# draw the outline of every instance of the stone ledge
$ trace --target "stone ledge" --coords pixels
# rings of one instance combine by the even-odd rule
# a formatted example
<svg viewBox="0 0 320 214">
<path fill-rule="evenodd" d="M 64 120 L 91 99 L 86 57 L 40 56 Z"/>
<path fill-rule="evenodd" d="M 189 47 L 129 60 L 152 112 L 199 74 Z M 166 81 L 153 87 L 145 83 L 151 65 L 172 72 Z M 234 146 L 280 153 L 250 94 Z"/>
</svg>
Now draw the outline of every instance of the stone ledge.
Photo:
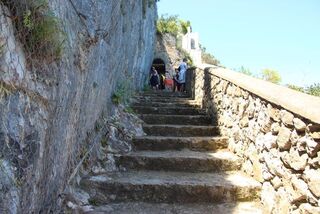
<svg viewBox="0 0 320 214">
<path fill-rule="evenodd" d="M 245 75 L 228 69 L 217 67 L 211 67 L 207 69 L 211 74 L 226 80 L 270 102 L 282 107 L 313 122 L 320 124 L 320 98 L 306 94 L 278 85 L 262 80 Z"/>
</svg>

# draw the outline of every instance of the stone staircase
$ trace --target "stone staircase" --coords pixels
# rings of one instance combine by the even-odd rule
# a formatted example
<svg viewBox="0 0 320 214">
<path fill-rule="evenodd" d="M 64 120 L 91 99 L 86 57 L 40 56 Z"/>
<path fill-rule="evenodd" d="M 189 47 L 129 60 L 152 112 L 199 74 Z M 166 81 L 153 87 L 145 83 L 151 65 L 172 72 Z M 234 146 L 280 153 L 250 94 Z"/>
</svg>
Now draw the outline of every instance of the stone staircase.
<svg viewBox="0 0 320 214">
<path fill-rule="evenodd" d="M 121 170 L 117 172 L 86 177 L 81 180 L 81 185 L 90 195 L 92 203 L 96 205 L 95 210 L 89 213 L 150 213 L 155 214 L 166 213 L 182 213 L 187 214 L 199 213 L 203 214 L 216 213 L 262 213 L 258 201 L 261 185 L 251 178 L 244 175 L 239 171 L 241 162 L 237 156 L 227 150 L 227 138 L 219 136 L 219 129 L 211 124 L 215 124 L 195 102 L 189 99 L 183 94 L 175 94 L 167 92 L 147 92 L 136 97 L 137 101 L 132 108 L 141 116 L 145 123 L 143 128 L 147 135 L 133 139 L 134 152 L 116 156 L 116 162 Z"/>
</svg>

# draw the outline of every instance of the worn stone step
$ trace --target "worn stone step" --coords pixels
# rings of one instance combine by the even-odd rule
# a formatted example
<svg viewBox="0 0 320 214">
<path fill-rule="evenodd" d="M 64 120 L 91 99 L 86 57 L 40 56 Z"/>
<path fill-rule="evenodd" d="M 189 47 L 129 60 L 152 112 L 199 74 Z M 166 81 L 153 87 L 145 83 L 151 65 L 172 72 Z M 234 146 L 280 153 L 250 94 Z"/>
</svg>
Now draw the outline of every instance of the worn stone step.
<svg viewBox="0 0 320 214">
<path fill-rule="evenodd" d="M 227 203 L 203 203 L 181 204 L 155 203 L 133 202 L 128 202 L 126 203 L 111 203 L 107 205 L 96 207 L 91 207 L 91 211 L 83 212 L 86 214 L 143 214 L 262 214 L 263 210 L 261 204 L 257 202 L 249 202 Z"/>
<path fill-rule="evenodd" d="M 187 98 L 168 97 L 157 97 L 141 96 L 135 96 L 133 99 L 137 101 L 141 101 L 154 102 L 172 102 L 183 103 L 196 102 L 193 99 Z"/>
<path fill-rule="evenodd" d="M 167 136 L 186 137 L 207 136 L 215 136 L 219 135 L 219 128 L 216 126 L 202 126 L 182 125 L 152 125 L 144 124 L 143 127 L 144 132 L 148 135 L 157 136 Z"/>
<path fill-rule="evenodd" d="M 174 171 L 197 172 L 207 172 L 230 171 L 239 170 L 241 162 L 239 158 L 235 155 L 229 151 L 207 152 L 201 152 L 186 150 L 181 151 L 141 151 L 131 152 L 127 154 L 117 155 L 115 157 L 116 163 L 120 168 L 136 170 L 157 170 Z"/>
<path fill-rule="evenodd" d="M 134 106 L 132 107 L 136 113 L 143 114 L 157 114 L 176 115 L 204 115 L 206 114 L 204 110 L 190 107 L 159 107 L 141 106 Z"/>
<path fill-rule="evenodd" d="M 140 115 L 140 117 L 145 123 L 150 124 L 163 124 L 182 125 L 209 125 L 214 124 L 214 122 L 209 116 L 203 115 L 171 115 L 153 114 L 144 114 Z"/>
<path fill-rule="evenodd" d="M 156 151 L 173 150 L 178 150 L 187 149 L 197 151 L 215 151 L 218 149 L 222 149 L 227 148 L 228 144 L 228 138 L 224 137 L 173 137 L 151 136 L 142 136 L 133 138 L 132 142 L 135 150 L 152 150 Z"/>
<path fill-rule="evenodd" d="M 187 107 L 200 108 L 200 103 L 199 105 L 196 101 L 184 102 L 172 102 L 174 103 L 166 102 L 157 102 L 139 101 L 133 101 L 131 106 L 133 107 L 136 106 L 142 106 L 159 107 L 176 107 L 178 108 L 183 107 Z"/>
<path fill-rule="evenodd" d="M 91 198 L 96 204 L 102 204 L 112 202 L 138 201 L 151 202 L 177 203 L 220 202 L 249 201 L 258 198 L 261 187 L 260 183 L 249 177 L 237 172 L 227 173 L 196 173 L 174 172 L 152 171 L 129 171 L 127 172 L 117 172 L 108 174 L 104 174 L 88 177 L 84 177 L 80 182 L 81 187 L 88 192 Z"/>
<path fill-rule="evenodd" d="M 179 97 L 188 98 L 191 96 L 185 93 L 178 92 L 164 91 L 159 91 L 155 92 L 151 91 L 149 92 L 143 92 L 138 94 L 138 96 L 149 97 Z"/>
</svg>

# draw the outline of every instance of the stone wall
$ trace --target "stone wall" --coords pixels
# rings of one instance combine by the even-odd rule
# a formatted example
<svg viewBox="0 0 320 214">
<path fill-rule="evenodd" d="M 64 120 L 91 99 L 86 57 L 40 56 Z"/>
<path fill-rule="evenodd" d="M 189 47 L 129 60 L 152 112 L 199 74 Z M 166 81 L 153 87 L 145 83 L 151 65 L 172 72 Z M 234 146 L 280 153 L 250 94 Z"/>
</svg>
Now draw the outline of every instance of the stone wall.
<svg viewBox="0 0 320 214">
<path fill-rule="evenodd" d="M 53 62 L 40 62 L 35 66 L 31 63 L 33 58 L 26 58 L 26 54 L 15 33 L 15 29 L 10 18 L 10 11 L 3 5 L 4 1 L 0 1 L 0 122 L 0 213 L 57 213 L 59 209 L 59 203 L 67 182 L 76 165 L 83 154 L 83 148 L 87 148 L 95 134 L 99 118 L 109 115 L 111 110 L 111 96 L 117 85 L 125 83 L 133 83 L 132 90 L 142 87 L 151 66 L 154 52 L 155 32 L 155 22 L 157 15 L 155 2 L 140 0 L 99 0 L 95 1 L 87 0 L 50 0 L 50 8 L 61 22 L 66 38 L 61 59 Z"/>
<path fill-rule="evenodd" d="M 214 67 L 205 71 L 198 69 L 193 72 L 193 82 L 194 90 L 193 94 L 208 112 L 217 118 L 221 134 L 229 137 L 229 148 L 243 160 L 242 170 L 262 183 L 261 199 L 267 213 L 320 213 L 320 111 L 320 98 L 307 95 L 283 87 L 222 68 Z"/>
<path fill-rule="evenodd" d="M 176 37 L 170 34 L 166 33 L 162 34 L 157 34 L 156 46 L 154 56 L 155 59 L 158 58 L 163 60 L 166 66 L 166 70 L 170 71 L 173 75 L 175 68 L 179 67 L 180 64 L 183 58 L 185 57 L 183 53 L 177 47 L 177 42 L 178 42 Z"/>
</svg>

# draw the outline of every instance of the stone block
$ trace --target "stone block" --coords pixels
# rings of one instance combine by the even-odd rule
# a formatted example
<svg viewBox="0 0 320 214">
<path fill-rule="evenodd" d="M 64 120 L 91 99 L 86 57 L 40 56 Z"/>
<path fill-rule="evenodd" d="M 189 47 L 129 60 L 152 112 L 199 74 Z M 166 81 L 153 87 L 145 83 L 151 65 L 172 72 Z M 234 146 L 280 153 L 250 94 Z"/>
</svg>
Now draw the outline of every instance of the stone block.
<svg viewBox="0 0 320 214">
<path fill-rule="evenodd" d="M 306 128 L 306 124 L 301 120 L 298 118 L 294 118 L 293 121 L 294 126 L 296 130 L 300 133 L 305 132 Z"/>
<path fill-rule="evenodd" d="M 276 144 L 277 138 L 277 136 L 272 135 L 272 133 L 270 132 L 265 135 L 260 135 L 262 136 L 257 137 L 256 143 L 263 146 L 263 149 L 267 149 L 268 151 L 273 148 L 276 148 L 277 146 L 277 142 Z"/>
<path fill-rule="evenodd" d="M 244 99 L 248 99 L 250 95 L 247 91 L 243 90 L 242 89 L 241 94 Z"/>
<path fill-rule="evenodd" d="M 250 102 L 247 108 L 246 112 L 248 115 L 249 119 L 252 119 L 254 116 L 255 110 L 255 106 L 254 102 Z"/>
<path fill-rule="evenodd" d="M 296 190 L 293 185 L 292 180 L 294 179 L 294 175 L 291 180 L 283 180 L 284 186 L 285 191 L 288 196 L 288 200 L 290 201 L 290 204 L 293 204 L 298 202 L 305 201 L 307 197 L 306 195 Z"/>
<path fill-rule="evenodd" d="M 271 131 L 273 135 L 278 135 L 280 128 L 280 124 L 277 122 L 276 122 L 272 124 L 271 127 Z"/>
<path fill-rule="evenodd" d="M 291 180 L 293 186 L 295 191 L 300 195 L 300 199 L 299 201 L 307 199 L 308 194 L 309 194 L 308 190 L 308 186 L 303 180 L 299 179 L 295 176 L 293 176 Z"/>
<path fill-rule="evenodd" d="M 290 139 L 290 141 L 293 147 L 294 146 L 297 144 L 297 143 L 300 137 L 297 132 L 298 131 L 294 130 L 291 132 Z"/>
<path fill-rule="evenodd" d="M 320 125 L 318 124 L 309 124 L 307 127 L 307 131 L 310 136 L 315 140 L 320 140 Z"/>
<path fill-rule="evenodd" d="M 307 151 L 310 157 L 312 157 L 316 156 L 318 151 L 320 150 L 320 142 L 317 142 L 311 139 L 306 139 Z"/>
<path fill-rule="evenodd" d="M 270 183 L 268 182 L 264 182 L 262 187 L 261 194 L 261 199 L 263 206 L 264 204 L 265 213 L 273 213 L 274 210 L 276 206 L 276 193 L 274 189 Z"/>
<path fill-rule="evenodd" d="M 274 108 L 270 105 L 269 107 L 268 105 L 268 114 L 274 121 L 279 122 L 280 122 L 280 118 L 281 118 L 280 114 L 280 110 L 276 108 Z"/>
<path fill-rule="evenodd" d="M 289 128 L 293 127 L 293 123 L 294 115 L 291 113 L 285 110 L 281 110 L 280 114 L 281 116 L 281 122 L 287 127 L 291 127 Z"/>
<path fill-rule="evenodd" d="M 308 161 L 308 156 L 309 155 L 305 154 L 300 155 L 298 151 L 294 149 L 292 149 L 291 148 L 290 153 L 286 152 L 283 152 L 281 156 L 282 161 L 288 166 L 296 171 L 302 171 L 306 168 Z"/>
<path fill-rule="evenodd" d="M 291 131 L 287 128 L 283 126 L 282 126 L 279 131 L 278 137 L 277 140 L 278 148 L 279 146 L 280 150 L 289 150 L 291 147 L 290 137 L 291 135 Z"/>
<path fill-rule="evenodd" d="M 243 128 L 248 127 L 249 123 L 249 118 L 246 116 L 245 116 L 240 120 L 239 125 L 242 129 Z"/>
<path fill-rule="evenodd" d="M 299 212 L 299 214 L 319 214 L 320 212 L 320 208 L 319 206 L 317 207 L 311 205 L 307 203 L 304 203 L 300 205 L 298 210 Z"/>
<path fill-rule="evenodd" d="M 310 190 L 315 196 L 319 198 L 320 196 L 320 170 L 318 169 L 316 170 L 312 169 L 308 169 L 310 170 L 305 170 L 304 175 L 305 176 L 303 176 L 307 183 Z"/>
<path fill-rule="evenodd" d="M 238 97 L 240 97 L 242 93 L 242 89 L 240 87 L 236 87 L 235 92 L 234 90 L 234 95 Z"/>
<path fill-rule="evenodd" d="M 275 190 L 276 190 L 283 185 L 281 179 L 277 176 L 275 176 L 271 181 L 271 183 L 273 186 Z"/>
<path fill-rule="evenodd" d="M 290 213 L 291 208 L 291 204 L 289 200 L 289 195 L 286 191 L 284 187 L 280 187 L 277 193 L 276 202 L 276 208 L 274 213 L 276 214 L 281 213 L 281 214 Z"/>
</svg>

